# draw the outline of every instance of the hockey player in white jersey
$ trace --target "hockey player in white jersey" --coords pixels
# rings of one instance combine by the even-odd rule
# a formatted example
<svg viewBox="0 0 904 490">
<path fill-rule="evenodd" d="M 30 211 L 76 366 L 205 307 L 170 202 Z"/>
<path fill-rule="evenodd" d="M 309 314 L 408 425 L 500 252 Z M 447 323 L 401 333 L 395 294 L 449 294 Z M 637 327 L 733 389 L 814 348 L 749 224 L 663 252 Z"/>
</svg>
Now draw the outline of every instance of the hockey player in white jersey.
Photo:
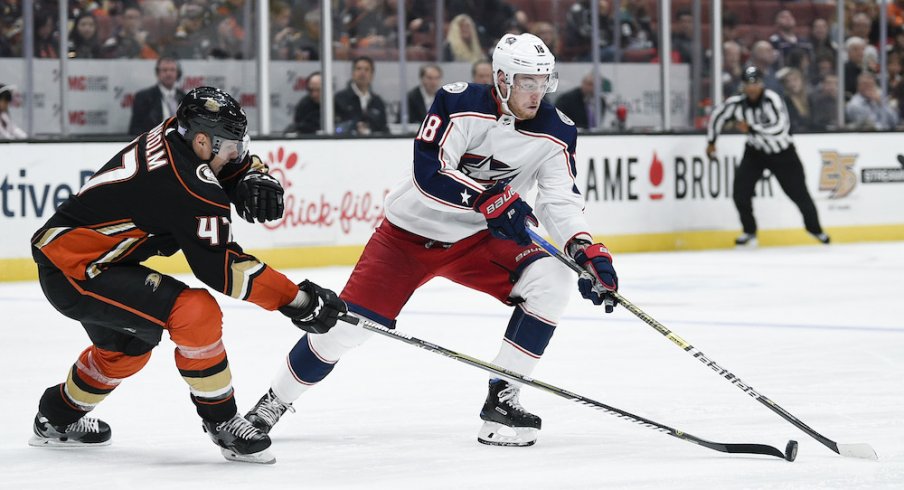
<svg viewBox="0 0 904 490">
<path fill-rule="evenodd" d="M 541 39 L 529 34 L 503 36 L 493 53 L 494 85 L 452 83 L 441 88 L 415 139 L 412 177 L 396 186 L 385 199 L 386 218 L 371 238 L 339 298 L 347 303 L 349 313 L 391 327 L 413 291 L 437 275 L 486 293 L 514 307 L 494 364 L 529 376 L 544 352 L 568 301 L 574 274 L 532 243 L 524 227 L 538 218 L 552 236 L 607 289 L 599 294 L 588 279 L 578 281 L 581 295 L 599 305 L 608 299 L 606 291 L 617 290 L 617 278 L 606 246 L 593 242 L 583 213 L 584 201 L 575 182 L 576 128 L 570 120 L 542 98 L 558 84 L 554 57 Z M 325 334 L 303 336 L 291 351 L 268 391 L 245 417 L 267 433 L 303 392 L 327 377 L 343 353 L 365 341 L 372 334 L 360 327 L 341 323 Z M 484 422 L 477 439 L 489 445 L 530 446 L 536 441 L 542 420 L 519 404 L 519 384 L 491 378 L 487 398 L 479 415 Z M 520 197 L 537 185 L 536 218 L 531 207 Z"/>
</svg>

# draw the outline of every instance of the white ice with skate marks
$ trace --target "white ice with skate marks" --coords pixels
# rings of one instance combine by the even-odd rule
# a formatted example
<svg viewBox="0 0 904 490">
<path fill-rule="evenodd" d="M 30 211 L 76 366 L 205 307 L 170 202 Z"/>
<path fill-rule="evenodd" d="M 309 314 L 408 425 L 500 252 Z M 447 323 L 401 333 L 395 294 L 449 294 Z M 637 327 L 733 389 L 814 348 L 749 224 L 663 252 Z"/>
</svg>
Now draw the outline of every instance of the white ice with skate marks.
<svg viewBox="0 0 904 490">
<path fill-rule="evenodd" d="M 81 327 L 51 309 L 36 283 L 1 284 L 0 377 L 5 419 L 0 429 L 0 488 L 96 488 L 98 484 L 123 488 L 464 488 L 904 488 L 904 324 L 900 302 L 904 273 L 904 243 L 890 243 L 627 255 L 614 250 L 623 294 L 673 331 L 822 434 L 841 444 L 869 443 L 878 453 L 878 462 L 841 457 L 799 431 L 619 307 L 608 317 L 575 294 L 534 378 L 715 442 L 770 444 L 781 449 L 789 438 L 801 442 L 796 463 L 769 457 L 721 454 L 526 386 L 520 403 L 544 419 L 537 444 L 528 448 L 489 447 L 476 442 L 487 376 L 483 371 L 378 335 L 343 358 L 327 381 L 304 394 L 272 432 L 275 466 L 227 462 L 206 436 L 172 360 L 173 345 L 166 337 L 144 370 L 125 381 L 94 413 L 112 425 L 113 445 L 101 449 L 60 451 L 27 447 L 38 398 L 47 386 L 61 381 L 88 340 Z M 489 362 L 495 356 L 510 310 L 487 297 L 437 279 L 415 294 L 399 319 L 398 330 Z M 242 414 L 268 389 L 270 377 L 300 333 L 280 315 L 218 295 L 225 312 L 225 339 Z M 349 267 L 287 271 L 294 280 L 306 278 L 338 289 L 346 282 Z"/>
</svg>

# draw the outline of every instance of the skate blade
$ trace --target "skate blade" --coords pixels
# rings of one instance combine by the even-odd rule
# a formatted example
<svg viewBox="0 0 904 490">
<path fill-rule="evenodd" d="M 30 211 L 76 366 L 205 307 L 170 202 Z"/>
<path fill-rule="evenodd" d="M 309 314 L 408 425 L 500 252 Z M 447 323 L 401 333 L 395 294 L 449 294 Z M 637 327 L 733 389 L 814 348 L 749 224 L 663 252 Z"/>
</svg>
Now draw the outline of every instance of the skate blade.
<svg viewBox="0 0 904 490">
<path fill-rule="evenodd" d="M 276 460 L 275 456 L 267 449 L 251 454 L 240 454 L 232 450 L 224 448 L 221 448 L 221 452 L 226 459 L 231 461 L 260 464 L 275 464 Z"/>
<path fill-rule="evenodd" d="M 36 436 L 32 436 L 28 441 L 28 445 L 34 447 L 45 447 L 65 449 L 101 447 L 109 446 L 113 440 L 111 438 L 106 441 L 95 443 L 87 443 L 76 441 L 64 441 L 57 439 L 53 439 Z"/>
<path fill-rule="evenodd" d="M 538 437 L 539 430 L 534 428 L 518 427 L 510 427 L 494 422 L 485 421 L 478 435 L 478 441 L 483 444 L 495 446 L 520 447 L 526 447 L 534 445 Z"/>
<path fill-rule="evenodd" d="M 758 247 L 758 243 L 757 239 L 752 239 L 747 242 L 742 244 L 735 244 L 735 248 L 742 249 L 753 249 Z"/>
</svg>

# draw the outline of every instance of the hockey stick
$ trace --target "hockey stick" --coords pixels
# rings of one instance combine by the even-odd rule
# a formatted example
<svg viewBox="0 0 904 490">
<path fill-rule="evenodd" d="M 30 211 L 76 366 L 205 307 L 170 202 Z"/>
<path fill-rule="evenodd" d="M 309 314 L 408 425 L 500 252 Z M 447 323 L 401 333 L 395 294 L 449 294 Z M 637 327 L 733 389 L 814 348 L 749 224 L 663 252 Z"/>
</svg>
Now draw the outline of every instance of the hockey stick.
<svg viewBox="0 0 904 490">
<path fill-rule="evenodd" d="M 522 383 L 553 394 L 574 402 L 590 407 L 679 439 L 725 453 L 759 454 L 777 457 L 793 462 L 797 453 L 797 444 L 794 440 L 788 442 L 785 453 L 772 446 L 760 444 L 738 444 L 711 442 L 651 420 L 602 403 L 481 360 L 408 335 L 373 322 L 348 315 L 342 315 L 339 320 L 351 324 L 360 326 L 365 329 L 450 358 L 505 378 Z"/>
<path fill-rule="evenodd" d="M 633 314 L 678 346 L 734 385 L 789 422 L 833 451 L 843 456 L 866 459 L 879 460 L 875 450 L 868 444 L 863 443 L 847 444 L 839 444 L 817 432 L 770 399 L 756 391 L 754 388 L 720 365 L 629 301 L 622 295 L 616 291 L 609 292 L 616 300 L 620 304 Z M 587 271 L 528 227 L 528 232 L 534 242 L 554 257 L 579 274 L 590 276 Z"/>
</svg>

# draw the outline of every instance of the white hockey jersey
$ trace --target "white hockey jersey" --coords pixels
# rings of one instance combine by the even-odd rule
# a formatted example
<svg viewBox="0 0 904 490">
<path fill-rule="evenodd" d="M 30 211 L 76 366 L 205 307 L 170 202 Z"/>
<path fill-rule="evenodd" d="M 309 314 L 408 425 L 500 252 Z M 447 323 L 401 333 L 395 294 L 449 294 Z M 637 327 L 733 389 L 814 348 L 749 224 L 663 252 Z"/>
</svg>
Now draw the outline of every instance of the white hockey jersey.
<svg viewBox="0 0 904 490">
<path fill-rule="evenodd" d="M 503 113 L 491 86 L 459 82 L 446 85 L 439 90 L 414 143 L 413 171 L 411 177 L 397 185 L 386 197 L 386 218 L 396 226 L 436 241 L 454 243 L 487 228 L 485 217 L 473 208 L 475 198 L 486 188 L 498 181 L 506 182 L 523 197 L 537 185 L 538 191 L 536 202 L 532 203 L 536 216 L 561 247 L 578 234 L 591 234 L 583 214 L 584 200 L 576 184 L 575 152 L 577 132 L 572 122 L 547 101 L 542 101 L 535 118 L 521 122 Z"/>
</svg>

